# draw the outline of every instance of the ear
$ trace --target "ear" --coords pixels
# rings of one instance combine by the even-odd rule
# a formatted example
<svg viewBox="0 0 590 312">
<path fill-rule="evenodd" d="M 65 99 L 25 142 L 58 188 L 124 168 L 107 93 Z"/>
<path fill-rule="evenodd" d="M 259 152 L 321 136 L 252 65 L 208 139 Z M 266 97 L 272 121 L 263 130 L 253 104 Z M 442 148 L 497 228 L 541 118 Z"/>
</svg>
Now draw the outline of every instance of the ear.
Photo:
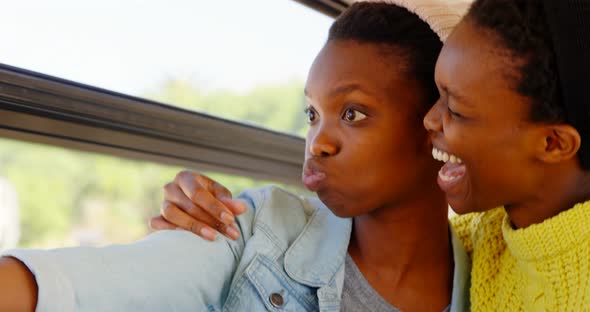
<svg viewBox="0 0 590 312">
<path fill-rule="evenodd" d="M 546 163 L 556 163 L 575 158 L 580 147 L 581 143 L 581 138 L 579 132 L 572 126 L 565 124 L 560 124 L 556 125 L 552 125 L 544 126 L 541 132 L 543 137 L 539 137 L 539 143 L 537 151 L 537 158 Z"/>
</svg>

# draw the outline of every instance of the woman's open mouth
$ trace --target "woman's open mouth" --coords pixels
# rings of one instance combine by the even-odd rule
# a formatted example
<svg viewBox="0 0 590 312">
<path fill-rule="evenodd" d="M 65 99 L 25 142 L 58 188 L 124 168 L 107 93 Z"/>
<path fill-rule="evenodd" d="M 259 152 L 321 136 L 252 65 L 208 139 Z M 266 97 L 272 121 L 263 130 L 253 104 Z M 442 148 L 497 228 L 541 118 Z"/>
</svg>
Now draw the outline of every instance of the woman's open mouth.
<svg viewBox="0 0 590 312">
<path fill-rule="evenodd" d="M 466 167 L 461 158 L 457 156 L 437 148 L 433 146 L 432 152 L 433 158 L 437 160 L 441 161 L 445 163 L 439 171 L 437 181 L 440 188 L 447 194 L 465 175 L 466 171 Z"/>
</svg>

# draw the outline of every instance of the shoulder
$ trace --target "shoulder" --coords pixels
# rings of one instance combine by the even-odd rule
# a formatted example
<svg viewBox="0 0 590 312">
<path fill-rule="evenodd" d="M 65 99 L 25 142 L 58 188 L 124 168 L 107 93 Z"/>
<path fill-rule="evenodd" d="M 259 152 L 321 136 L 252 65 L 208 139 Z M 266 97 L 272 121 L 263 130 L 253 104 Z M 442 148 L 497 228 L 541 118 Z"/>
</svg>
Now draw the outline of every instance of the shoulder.
<svg viewBox="0 0 590 312">
<path fill-rule="evenodd" d="M 319 200 L 300 195 L 280 187 L 271 185 L 253 189 L 247 190 L 241 193 L 238 197 L 254 209 L 257 215 L 261 213 L 284 212 L 290 212 L 295 206 L 296 211 L 300 211 L 310 216 L 319 206 L 324 206 Z"/>
<path fill-rule="evenodd" d="M 283 241 L 286 243 L 292 242 L 301 233 L 312 216 L 318 212 L 328 210 L 325 206 L 319 199 L 300 195 L 276 186 L 266 186 L 260 188 L 248 190 L 240 194 L 238 198 L 246 203 L 249 208 L 247 213 L 237 218 L 238 223 L 244 239 L 248 239 L 256 232 L 262 232 L 273 240 Z"/>
<path fill-rule="evenodd" d="M 351 230 L 351 220 L 337 217 L 317 198 L 302 196 L 276 186 L 269 186 L 244 192 L 238 197 L 250 206 L 251 219 L 239 227 L 243 231 L 244 245 L 242 256 L 235 274 L 235 287 L 240 287 L 242 279 L 250 284 L 253 280 L 257 295 L 250 297 L 266 299 L 278 287 L 291 290 L 291 299 L 284 310 L 300 311 L 317 309 L 317 298 L 316 289 L 332 283 L 335 275 L 341 270 Z M 245 299 L 244 292 L 237 290 L 230 295 L 226 304 L 232 308 L 252 303 Z M 261 308 L 247 307 L 247 311 L 257 311 Z"/>
<path fill-rule="evenodd" d="M 312 198 L 296 194 L 292 192 L 276 186 L 266 186 L 260 188 L 248 190 L 240 194 L 238 198 L 244 201 L 250 208 L 252 222 L 258 224 L 265 224 L 269 226 L 273 223 L 282 223 L 287 222 L 294 225 L 299 224 L 305 224 L 310 217 L 319 209 L 327 209 L 324 204 L 316 198 Z"/>
</svg>

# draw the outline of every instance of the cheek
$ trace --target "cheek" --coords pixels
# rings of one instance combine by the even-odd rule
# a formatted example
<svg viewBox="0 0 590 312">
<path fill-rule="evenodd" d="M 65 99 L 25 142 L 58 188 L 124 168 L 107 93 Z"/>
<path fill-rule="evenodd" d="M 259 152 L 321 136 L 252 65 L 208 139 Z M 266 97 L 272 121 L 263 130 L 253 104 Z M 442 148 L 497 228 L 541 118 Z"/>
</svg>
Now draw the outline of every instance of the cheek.
<svg viewBox="0 0 590 312">
<path fill-rule="evenodd" d="M 466 131 L 460 122 L 452 120 L 452 117 L 446 114 L 443 117 L 443 131 L 446 143 L 450 145 L 449 148 L 453 149 L 453 145 L 457 145 L 461 146 L 464 141 L 470 139 L 468 134 L 466 138 L 464 134 L 472 133 Z"/>
<path fill-rule="evenodd" d="M 373 180 L 398 179 L 407 179 L 409 175 L 413 175 L 420 170 L 419 166 L 424 166 L 424 158 L 431 159 L 429 146 L 427 142 L 427 133 L 420 123 L 420 119 L 416 119 L 416 123 L 412 124 L 406 120 L 392 119 L 383 121 L 373 128 L 346 134 L 342 151 L 346 151 L 343 158 L 347 158 L 351 164 L 362 167 L 362 171 L 354 174 L 361 175 L 365 174 Z M 355 170 L 351 165 L 350 169 Z"/>
<path fill-rule="evenodd" d="M 526 154 L 523 150 L 523 144 L 520 140 L 518 134 L 510 134 L 510 137 L 497 132 L 496 136 L 491 135 L 481 141 L 480 151 L 477 161 L 481 170 L 486 172 L 481 174 L 483 177 L 488 176 L 488 180 L 497 180 L 497 185 L 508 185 L 517 178 L 530 164 Z"/>
<path fill-rule="evenodd" d="M 385 173 L 390 171 L 389 167 L 395 162 L 396 155 L 395 150 L 398 144 L 390 134 L 387 134 L 390 129 L 383 129 L 376 131 L 370 131 L 353 133 L 343 136 L 346 138 L 343 142 L 340 158 L 340 161 L 350 165 L 347 167 L 351 170 L 358 170 L 354 175 L 359 175 L 376 176 L 376 174 L 381 172 Z M 387 168 L 384 172 L 384 168 Z"/>
<path fill-rule="evenodd" d="M 495 206 L 502 205 L 516 197 L 520 193 L 523 188 L 527 188 L 527 183 L 522 173 L 527 171 L 530 164 L 522 150 L 522 143 L 520 139 L 521 135 L 517 133 L 511 133 L 497 129 L 491 134 L 485 135 L 479 134 L 480 139 L 476 144 L 469 146 L 466 152 L 469 156 L 468 162 L 468 171 L 471 187 L 473 194 L 486 209 Z"/>
<path fill-rule="evenodd" d="M 401 181 L 413 179 L 414 175 L 419 175 L 425 165 L 425 159 L 431 160 L 430 152 L 426 149 L 426 132 L 421 136 L 416 134 L 416 132 L 407 131 L 404 133 L 398 129 L 389 129 L 389 131 L 394 131 L 391 135 L 382 137 L 382 141 L 375 145 L 375 151 L 371 153 L 373 156 L 372 165 L 381 176 L 386 176 L 390 183 L 396 183 L 397 180 Z"/>
</svg>

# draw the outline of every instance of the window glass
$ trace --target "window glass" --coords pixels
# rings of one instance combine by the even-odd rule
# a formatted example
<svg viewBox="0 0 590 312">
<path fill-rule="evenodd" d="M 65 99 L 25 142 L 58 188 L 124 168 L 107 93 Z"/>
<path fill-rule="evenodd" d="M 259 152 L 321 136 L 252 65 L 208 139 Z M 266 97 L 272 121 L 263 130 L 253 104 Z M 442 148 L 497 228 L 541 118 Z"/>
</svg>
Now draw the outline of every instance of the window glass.
<svg viewBox="0 0 590 312">
<path fill-rule="evenodd" d="M 42 248 L 132 242 L 148 233 L 148 219 L 159 213 L 163 195 L 163 186 L 172 179 L 181 168 L 70 150 L 38 144 L 0 139 L 0 250 L 17 246 Z M 269 182 L 211 172 L 204 173 L 223 184 L 236 195 L 245 189 L 265 185 Z M 292 187 L 286 187 L 296 192 L 304 194 L 302 190 Z"/>
<path fill-rule="evenodd" d="M 302 89 L 307 72 L 314 57 L 324 43 L 332 19 L 291 0 L 232 0 L 216 1 L 194 0 L 113 0 L 91 1 L 61 0 L 47 1 L 22 0 L 5 2 L 0 13 L 0 37 L 11 44 L 4 45 L 0 52 L 0 59 L 3 63 L 127 94 L 161 101 L 165 103 L 245 122 L 279 131 L 301 135 L 305 132 Z"/>
</svg>

